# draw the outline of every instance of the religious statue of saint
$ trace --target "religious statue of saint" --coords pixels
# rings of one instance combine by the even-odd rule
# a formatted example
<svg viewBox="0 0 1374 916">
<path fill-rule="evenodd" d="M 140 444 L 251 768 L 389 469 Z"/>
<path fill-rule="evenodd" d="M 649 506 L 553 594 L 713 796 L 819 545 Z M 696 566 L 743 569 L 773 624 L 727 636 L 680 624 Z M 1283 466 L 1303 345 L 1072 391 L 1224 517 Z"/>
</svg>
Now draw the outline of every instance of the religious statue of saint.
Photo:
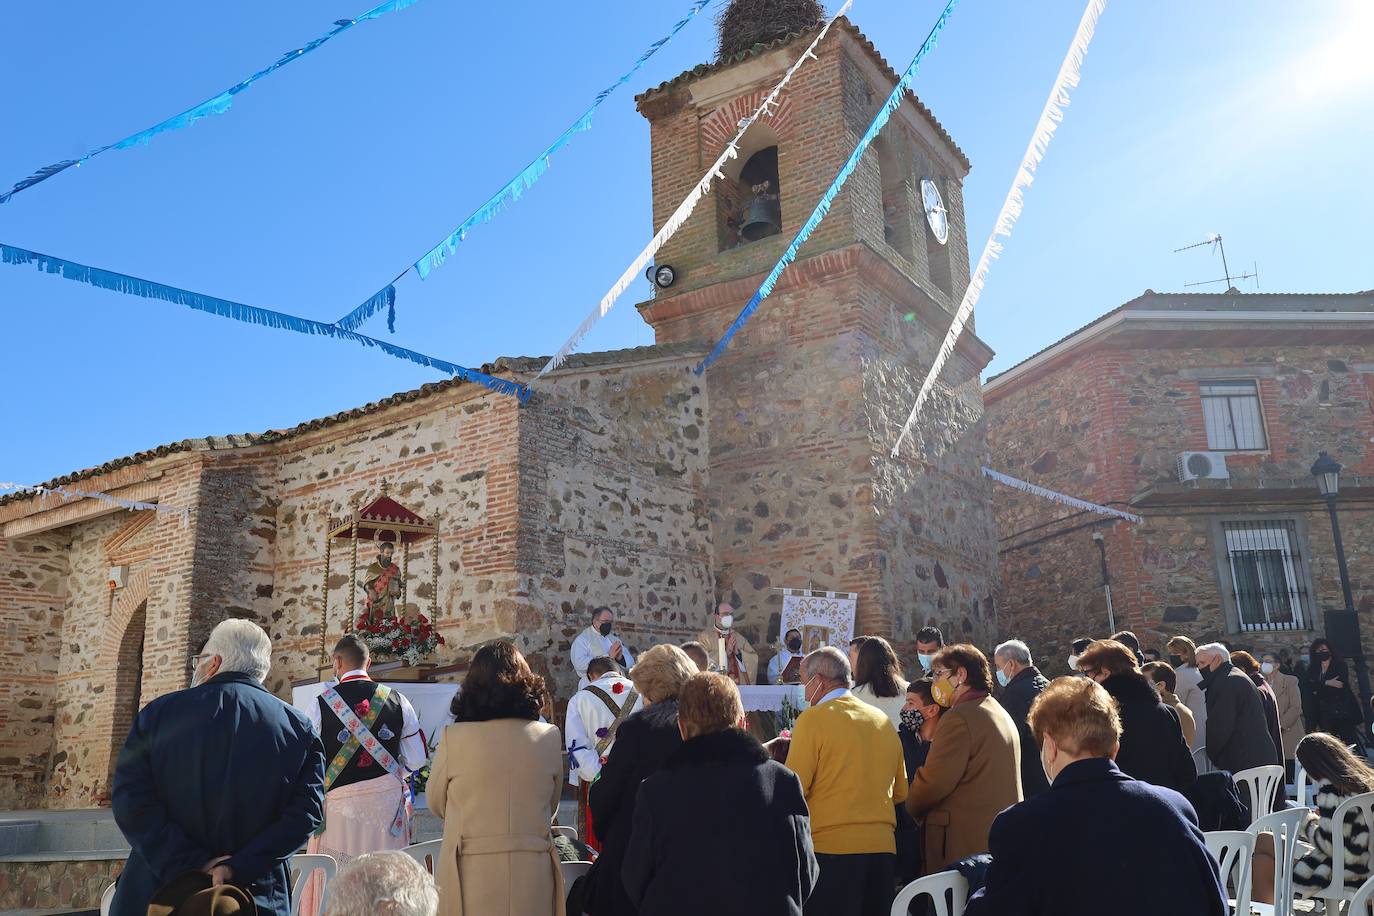
<svg viewBox="0 0 1374 916">
<path fill-rule="evenodd" d="M 401 595 L 400 569 L 393 560 L 394 544 L 389 541 L 384 541 L 380 544 L 378 557 L 367 567 L 361 587 L 365 590 L 365 615 L 370 619 L 388 619 L 397 616 L 397 600 Z"/>
</svg>

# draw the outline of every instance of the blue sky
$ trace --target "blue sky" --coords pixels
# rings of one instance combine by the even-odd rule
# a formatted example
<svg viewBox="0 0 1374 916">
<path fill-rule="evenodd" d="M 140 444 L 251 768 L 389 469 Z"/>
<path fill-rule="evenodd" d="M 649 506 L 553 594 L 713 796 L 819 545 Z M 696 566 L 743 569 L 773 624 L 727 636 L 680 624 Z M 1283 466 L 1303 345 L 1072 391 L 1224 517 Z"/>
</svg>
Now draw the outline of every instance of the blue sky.
<svg viewBox="0 0 1374 916">
<path fill-rule="evenodd" d="M 602 0 L 597 4 L 423 2 L 356 29 L 240 96 L 231 112 L 131 151 L 109 153 L 0 205 L 0 241 L 324 321 L 341 316 L 438 240 L 550 140 L 689 6 L 687 0 Z M 990 372 L 1007 366 L 1147 288 L 1164 291 L 1220 275 L 1220 263 L 1204 249 L 1175 255 L 1171 249 L 1221 231 L 1233 269 L 1258 262 L 1262 290 L 1335 292 L 1374 288 L 1368 214 L 1373 211 L 1374 5 L 1365 0 L 1112 1 L 1107 8 L 1068 113 L 979 305 L 978 331 L 999 352 Z M 286 427 L 435 379 L 434 373 L 343 342 L 237 324 L 174 306 L 81 287 L 34 270 L 0 266 L 0 307 L 8 320 L 9 433 L 0 449 L 0 479 L 29 483 L 179 438 Z M 703 15 L 621 90 L 523 201 L 472 237 L 429 281 L 402 280 L 395 342 L 471 366 L 501 355 L 551 353 L 650 236 L 648 132 L 631 95 L 712 57 L 715 28 Z M 0 56 L 0 185 L 148 125 L 216 92 L 369 5 L 367 0 L 238 0 L 231 4 L 69 1 L 8 8 L 5 53 Z M 975 164 L 965 189 L 973 257 L 980 250 L 1082 9 L 1078 0 L 964 0 L 914 86 Z M 899 70 L 911 58 L 941 6 L 933 0 L 856 0 L 850 16 Z M 606 349 L 652 342 L 631 304 L 648 290 L 637 286 L 582 346 Z"/>
</svg>

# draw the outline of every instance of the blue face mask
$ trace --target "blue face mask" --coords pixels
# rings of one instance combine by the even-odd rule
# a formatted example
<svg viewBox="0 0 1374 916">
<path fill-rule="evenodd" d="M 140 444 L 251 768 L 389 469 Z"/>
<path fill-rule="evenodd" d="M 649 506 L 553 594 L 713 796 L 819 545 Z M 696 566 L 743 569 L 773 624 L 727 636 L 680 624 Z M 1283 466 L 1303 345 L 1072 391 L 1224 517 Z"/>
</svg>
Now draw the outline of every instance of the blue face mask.
<svg viewBox="0 0 1374 916">
<path fill-rule="evenodd" d="M 999 669 L 996 673 L 996 678 L 1000 685 L 1005 688 L 1009 683 L 1010 679 L 1005 672 Z"/>
<path fill-rule="evenodd" d="M 930 670 L 934 656 L 931 654 L 918 653 L 918 661 L 921 667 L 925 670 Z"/>
</svg>

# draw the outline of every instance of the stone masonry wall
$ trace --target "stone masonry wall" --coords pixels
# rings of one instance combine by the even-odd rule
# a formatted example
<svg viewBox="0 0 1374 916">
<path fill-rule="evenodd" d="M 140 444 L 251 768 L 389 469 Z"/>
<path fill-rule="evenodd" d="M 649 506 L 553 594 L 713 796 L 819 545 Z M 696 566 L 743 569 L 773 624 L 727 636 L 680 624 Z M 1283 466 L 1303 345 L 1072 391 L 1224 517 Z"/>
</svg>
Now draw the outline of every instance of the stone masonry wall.
<svg viewBox="0 0 1374 916">
<path fill-rule="evenodd" d="M 1130 626 L 1156 646 L 1175 633 L 1263 649 L 1307 642 L 1324 631 L 1322 610 L 1343 606 L 1327 515 L 1316 499 L 1308 468 L 1319 450 L 1327 450 L 1354 475 L 1374 471 L 1374 361 L 1362 346 L 1234 347 L 1185 349 L 1100 349 L 989 400 L 989 440 L 998 466 L 1012 474 L 1098 502 L 1122 504 L 1147 487 L 1179 495 L 1175 464 L 1179 451 L 1207 449 L 1198 384 L 1208 378 L 1254 379 L 1259 388 L 1269 448 L 1261 453 L 1227 455 L 1232 489 L 1254 494 L 1233 505 L 1220 506 L 1205 483 L 1181 506 L 1147 506 L 1145 525 L 1109 524 L 1104 526 L 1118 627 Z M 1043 500 L 998 487 L 995 498 L 1003 558 L 1003 625 L 1061 648 L 1071 635 L 1101 635 L 1106 625 L 1096 553 L 1083 517 Z M 1292 518 L 1299 526 L 1299 544 L 1314 585 L 1306 630 L 1274 633 L 1235 632 L 1228 626 L 1221 592 L 1226 571 L 1218 558 L 1214 520 Z M 1340 509 L 1355 598 L 1366 632 L 1374 596 L 1368 541 L 1369 505 L 1347 499 Z M 1040 543 L 1008 551 L 1013 544 L 1035 539 Z M 1261 480 L 1273 497 L 1254 491 Z"/>
<path fill-rule="evenodd" d="M 0 620 L 3 624 L 5 650 L 0 660 L 8 675 L 0 681 L 0 728 L 4 749 L 0 754 L 0 809 L 35 808 L 43 797 L 52 746 L 54 708 L 68 565 L 64 536 L 58 531 L 28 538 L 0 541 Z"/>
<path fill-rule="evenodd" d="M 604 603 L 617 611 L 617 629 L 637 653 L 660 641 L 682 642 L 698 632 L 712 599 L 711 529 L 707 510 L 708 442 L 705 386 L 689 369 L 699 353 L 647 365 L 566 371 L 550 377 L 523 413 L 520 434 L 520 585 L 516 618 L 521 648 L 546 662 L 556 696 L 565 701 L 577 687 L 568 659 L 571 641 L 587 626 L 591 610 Z"/>
</svg>

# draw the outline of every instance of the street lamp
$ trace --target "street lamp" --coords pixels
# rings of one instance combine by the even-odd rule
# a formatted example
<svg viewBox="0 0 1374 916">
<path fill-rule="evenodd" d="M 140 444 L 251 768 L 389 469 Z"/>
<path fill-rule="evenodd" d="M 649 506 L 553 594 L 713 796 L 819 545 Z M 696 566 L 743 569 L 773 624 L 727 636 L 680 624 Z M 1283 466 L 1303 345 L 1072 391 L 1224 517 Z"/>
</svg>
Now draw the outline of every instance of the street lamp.
<svg viewBox="0 0 1374 916">
<path fill-rule="evenodd" d="M 1362 715 L 1368 720 L 1370 708 L 1370 687 L 1367 669 L 1363 653 L 1359 619 L 1355 610 L 1347 563 L 1336 508 L 1336 500 L 1339 493 L 1341 465 L 1322 450 L 1311 468 L 1319 492 L 1326 502 L 1332 529 L 1333 542 L 1337 560 L 1344 601 L 1344 614 L 1354 637 L 1354 659 L 1360 690 Z M 1328 637 L 1331 630 L 1328 624 Z"/>
</svg>

